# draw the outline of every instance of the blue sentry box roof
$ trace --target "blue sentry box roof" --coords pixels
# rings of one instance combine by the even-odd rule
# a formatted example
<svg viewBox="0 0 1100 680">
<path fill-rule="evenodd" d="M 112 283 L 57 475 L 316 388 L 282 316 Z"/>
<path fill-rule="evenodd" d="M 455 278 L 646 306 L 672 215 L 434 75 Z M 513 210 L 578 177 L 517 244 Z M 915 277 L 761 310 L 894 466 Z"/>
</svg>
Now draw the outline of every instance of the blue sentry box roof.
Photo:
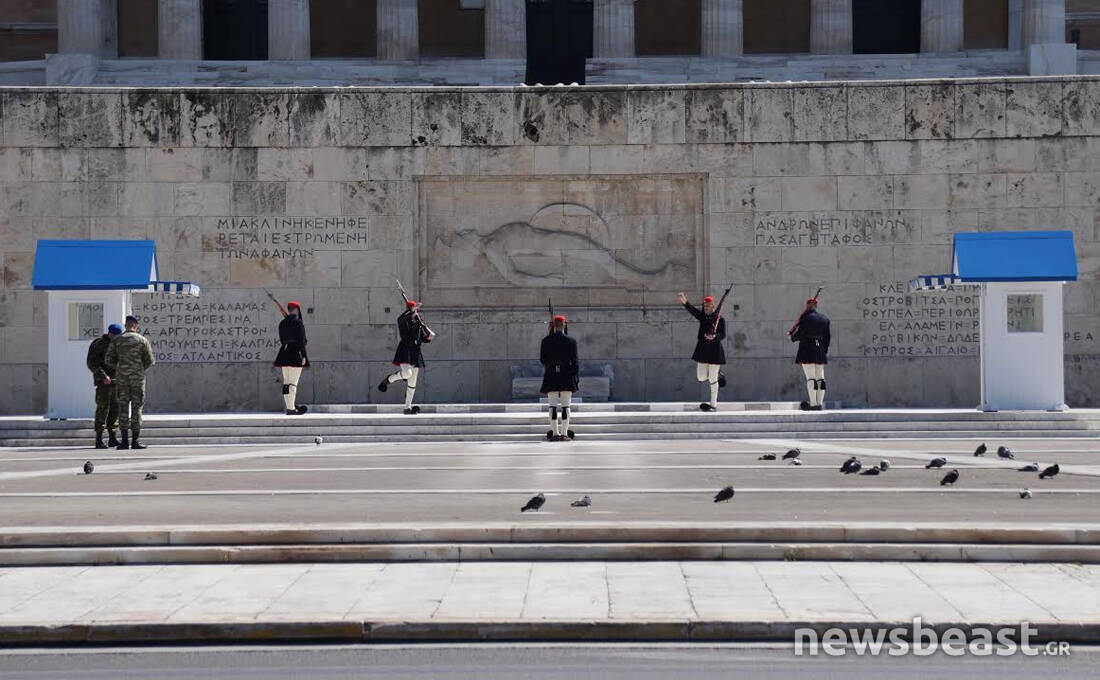
<svg viewBox="0 0 1100 680">
<path fill-rule="evenodd" d="M 1077 280 L 1078 272 L 1072 231 L 1016 231 L 1006 232 L 957 233 L 954 237 L 953 265 L 955 274 L 964 282 L 1068 281 Z"/>
<path fill-rule="evenodd" d="M 39 240 L 37 244 L 32 283 L 36 290 L 75 290 L 146 289 L 156 278 L 156 246 L 153 240 Z"/>
</svg>

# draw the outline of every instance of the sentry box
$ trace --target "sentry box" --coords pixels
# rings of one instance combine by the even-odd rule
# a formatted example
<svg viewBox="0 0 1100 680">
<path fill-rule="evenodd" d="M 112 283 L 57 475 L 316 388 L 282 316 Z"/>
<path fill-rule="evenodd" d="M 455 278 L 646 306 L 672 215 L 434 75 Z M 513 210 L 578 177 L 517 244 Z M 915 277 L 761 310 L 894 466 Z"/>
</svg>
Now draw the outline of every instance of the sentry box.
<svg viewBox="0 0 1100 680">
<path fill-rule="evenodd" d="M 95 408 L 91 374 L 85 363 L 90 342 L 105 333 L 111 323 L 123 324 L 125 316 L 132 313 L 132 294 L 137 293 L 172 293 L 197 297 L 200 292 L 199 286 L 189 282 L 159 281 L 155 242 L 151 240 L 38 240 L 33 275 L 33 289 L 48 291 L 48 418 L 92 418 Z"/>
<path fill-rule="evenodd" d="M 1077 265 L 1072 231 L 1026 231 L 1009 232 L 955 233 L 951 274 L 921 276 L 909 282 L 910 291 L 941 290 L 950 286 L 977 286 L 980 290 L 980 350 L 981 410 L 1064 410 L 1063 282 L 1077 280 Z"/>
</svg>

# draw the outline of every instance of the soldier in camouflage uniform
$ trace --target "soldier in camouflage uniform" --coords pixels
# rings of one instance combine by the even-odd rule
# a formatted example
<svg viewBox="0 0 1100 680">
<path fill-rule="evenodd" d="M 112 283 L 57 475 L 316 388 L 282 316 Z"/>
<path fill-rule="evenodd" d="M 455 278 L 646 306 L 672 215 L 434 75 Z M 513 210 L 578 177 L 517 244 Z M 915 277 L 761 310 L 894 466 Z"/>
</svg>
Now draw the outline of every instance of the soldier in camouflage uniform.
<svg viewBox="0 0 1100 680">
<path fill-rule="evenodd" d="M 93 374 L 93 383 L 95 387 L 95 399 L 96 407 L 94 420 L 95 442 L 95 449 L 104 449 L 117 446 L 119 442 L 116 437 L 116 430 L 118 418 L 118 406 L 115 385 L 112 379 L 113 372 L 105 366 L 104 361 L 107 350 L 112 340 L 123 332 L 118 324 L 111 324 L 106 334 L 90 343 L 86 359 L 86 365 Z M 109 442 L 104 444 L 103 435 L 105 426 L 109 433 Z"/>
<path fill-rule="evenodd" d="M 138 318 L 127 315 L 125 322 L 125 332 L 112 341 L 107 351 L 105 362 L 106 366 L 115 372 L 116 389 L 122 438 L 117 448 L 121 450 L 130 449 L 146 449 L 139 441 L 142 411 L 145 399 L 145 371 L 156 362 L 149 341 L 138 332 Z M 131 429 L 133 437 L 131 441 L 129 432 Z"/>
</svg>

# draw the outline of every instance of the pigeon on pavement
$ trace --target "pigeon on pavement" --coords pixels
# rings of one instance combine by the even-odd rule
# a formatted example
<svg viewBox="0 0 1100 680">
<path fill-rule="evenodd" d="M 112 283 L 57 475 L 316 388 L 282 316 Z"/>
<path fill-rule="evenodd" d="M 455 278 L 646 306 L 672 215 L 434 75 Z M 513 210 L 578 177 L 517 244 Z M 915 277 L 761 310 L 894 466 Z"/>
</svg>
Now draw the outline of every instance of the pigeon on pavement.
<svg viewBox="0 0 1100 680">
<path fill-rule="evenodd" d="M 158 475 L 156 473 L 150 472 L 145 474 L 144 480 L 148 481 L 152 480 L 156 480 L 158 479 Z"/>
<path fill-rule="evenodd" d="M 844 462 L 838 470 L 843 473 L 847 473 L 849 467 L 853 462 L 858 460 L 855 456 L 851 456 Z"/>
<path fill-rule="evenodd" d="M 1004 459 L 1014 459 L 1014 455 L 1008 448 L 1003 446 L 999 446 L 997 450 L 997 454 L 999 458 Z"/>
<path fill-rule="evenodd" d="M 83 470 L 84 474 L 91 474 L 94 470 L 94 464 L 90 461 L 86 461 L 83 466 Z"/>
<path fill-rule="evenodd" d="M 789 450 L 783 455 L 783 459 L 799 458 L 801 453 L 800 449 L 794 448 Z"/>
<path fill-rule="evenodd" d="M 931 460 L 925 467 L 926 469 L 941 468 L 946 465 L 947 461 L 945 457 L 938 457 Z"/>
<path fill-rule="evenodd" d="M 858 474 L 865 476 L 870 476 L 879 475 L 882 471 L 877 467 L 871 467 Z"/>
<path fill-rule="evenodd" d="M 528 500 L 525 506 L 521 507 L 521 512 L 525 512 L 529 510 L 538 511 L 543 505 L 546 499 L 543 493 L 539 493 Z"/>
<path fill-rule="evenodd" d="M 725 501 L 726 502 L 733 498 L 735 492 L 733 486 L 726 486 L 717 493 L 714 497 L 714 502 L 716 503 Z"/>
<path fill-rule="evenodd" d="M 890 465 L 890 461 L 884 459 L 879 462 L 879 469 L 884 472 L 889 469 Z"/>
<path fill-rule="evenodd" d="M 984 442 L 976 448 L 974 452 L 974 456 L 984 456 L 987 450 L 986 444 Z"/>
<path fill-rule="evenodd" d="M 846 474 L 854 474 L 859 472 L 862 468 L 862 463 L 858 459 L 854 459 L 847 463 L 847 469 L 843 472 Z"/>
<path fill-rule="evenodd" d="M 1039 478 L 1042 479 L 1052 478 L 1060 473 L 1060 468 L 1058 464 L 1054 464 L 1047 467 L 1039 474 Z"/>
<path fill-rule="evenodd" d="M 941 486 L 946 485 L 953 485 L 959 478 L 959 473 L 957 469 L 954 469 L 948 473 L 943 478 L 940 483 Z"/>
<path fill-rule="evenodd" d="M 1020 491 L 1019 496 L 1022 499 L 1028 499 L 1032 498 L 1032 492 L 1026 488 Z"/>
<path fill-rule="evenodd" d="M 323 437 L 321 436 L 316 436 L 314 440 L 314 443 L 319 446 L 323 443 Z"/>
<path fill-rule="evenodd" d="M 776 454 L 772 453 L 765 453 L 758 458 L 758 460 L 768 460 L 766 461 L 776 460 L 777 458 Z"/>
<path fill-rule="evenodd" d="M 1030 463 L 1018 468 L 1018 471 L 1023 472 L 1038 472 L 1039 468 L 1038 463 Z"/>
<path fill-rule="evenodd" d="M 583 495 L 582 497 L 576 500 L 571 503 L 571 507 L 588 507 L 592 505 L 592 501 L 589 495 Z"/>
</svg>

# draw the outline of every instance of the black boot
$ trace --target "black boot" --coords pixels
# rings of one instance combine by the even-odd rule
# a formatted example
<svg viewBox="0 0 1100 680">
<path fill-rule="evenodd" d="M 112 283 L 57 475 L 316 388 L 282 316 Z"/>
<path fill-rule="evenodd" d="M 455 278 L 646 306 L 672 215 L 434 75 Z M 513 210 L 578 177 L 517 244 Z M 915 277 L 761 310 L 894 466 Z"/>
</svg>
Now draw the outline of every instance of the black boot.
<svg viewBox="0 0 1100 680">
<path fill-rule="evenodd" d="M 116 449 L 121 450 L 126 450 L 130 449 L 129 433 L 128 429 L 123 428 L 121 431 L 121 439 L 120 443 L 116 447 Z"/>
<path fill-rule="evenodd" d="M 113 430 L 109 430 L 109 438 L 107 444 L 108 447 L 113 448 L 117 447 L 120 441 L 117 439 L 115 430 L 111 429 Z"/>
<path fill-rule="evenodd" d="M 103 430 L 97 430 L 95 434 L 95 449 L 105 449 L 109 446 L 103 442 Z"/>
<path fill-rule="evenodd" d="M 130 446 L 131 449 L 143 450 L 147 448 L 147 447 L 139 442 L 140 429 L 134 427 L 133 432 L 133 438 L 132 442 Z"/>
<path fill-rule="evenodd" d="M 388 377 L 378 384 L 378 391 L 385 392 L 388 390 L 388 386 L 389 382 Z"/>
</svg>

